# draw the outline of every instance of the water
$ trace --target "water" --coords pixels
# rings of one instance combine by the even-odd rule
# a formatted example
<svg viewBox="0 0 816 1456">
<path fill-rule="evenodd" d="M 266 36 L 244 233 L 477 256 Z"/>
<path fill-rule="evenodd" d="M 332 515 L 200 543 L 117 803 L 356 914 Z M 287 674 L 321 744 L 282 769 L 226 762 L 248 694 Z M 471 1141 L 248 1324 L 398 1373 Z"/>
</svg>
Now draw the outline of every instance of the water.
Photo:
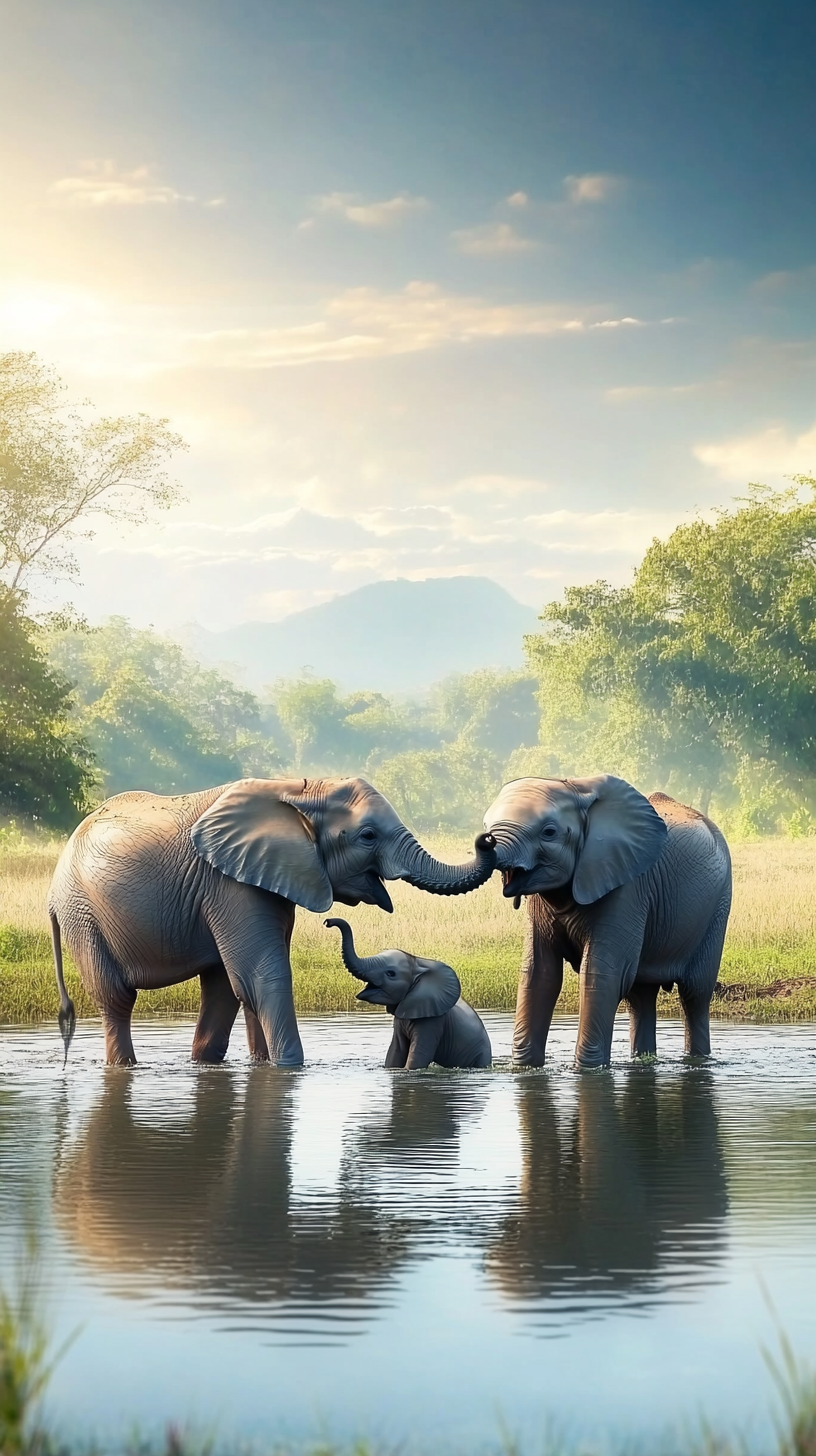
<svg viewBox="0 0 816 1456">
<path fill-rule="evenodd" d="M 50 1408 L 66 1434 L 160 1428 L 169 1419 L 253 1440 L 367 1437 L 454 1449 L 495 1442 L 504 1427 L 540 1450 L 544 1427 L 573 1436 L 653 1436 L 705 1414 L 716 1424 L 765 1429 L 773 1390 L 760 1347 L 776 1344 L 767 1300 L 798 1351 L 816 1360 L 816 1027 L 715 1026 L 715 1058 L 709 1069 L 684 1064 L 680 1025 L 660 1022 L 657 1067 L 626 1065 L 626 1022 L 619 1022 L 613 1072 L 575 1076 L 569 1065 L 577 1027 L 571 1017 L 555 1023 L 550 1067 L 539 1073 L 509 1071 L 510 1017 L 487 1017 L 498 1065 L 492 1072 L 386 1073 L 381 1065 L 391 1028 L 386 1016 L 331 1016 L 301 1021 L 308 1068 L 299 1074 L 251 1067 L 237 1027 L 229 1064 L 200 1070 L 189 1063 L 191 1021 L 136 1025 L 137 1069 L 104 1069 L 99 1026 L 82 1024 L 65 1074 L 55 1027 L 0 1031 L 0 1264 L 7 1278 L 32 1219 L 40 1226 L 45 1289 L 60 1335 L 80 1330 L 54 1377 Z"/>
</svg>

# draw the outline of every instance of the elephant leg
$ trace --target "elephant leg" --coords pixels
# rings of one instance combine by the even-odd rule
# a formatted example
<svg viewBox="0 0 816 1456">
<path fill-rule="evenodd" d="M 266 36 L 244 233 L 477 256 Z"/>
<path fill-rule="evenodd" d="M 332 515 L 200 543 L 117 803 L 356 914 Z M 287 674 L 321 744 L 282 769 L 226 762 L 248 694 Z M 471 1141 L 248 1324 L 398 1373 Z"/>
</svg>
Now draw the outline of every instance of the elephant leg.
<svg viewBox="0 0 816 1456">
<path fill-rule="evenodd" d="M 616 1013 L 621 1000 L 634 985 L 642 950 L 646 913 L 644 905 L 616 901 L 616 891 L 600 902 L 591 936 L 584 949 L 581 966 L 579 1030 L 575 1067 L 589 1069 L 609 1066 Z"/>
<path fill-rule="evenodd" d="M 651 1056 L 656 1055 L 656 1005 L 659 988 L 658 984 L 635 982 L 628 992 L 626 999 L 630 1009 L 630 1038 L 631 1054 L 633 1058 L 646 1055 Z"/>
<path fill-rule="evenodd" d="M 581 971 L 579 1029 L 575 1058 L 575 1068 L 588 1070 L 609 1066 L 611 1061 L 611 1049 L 615 1018 L 620 999 L 620 976 L 608 971 L 598 974 L 594 967 L 583 965 Z"/>
<path fill-rule="evenodd" d="M 240 1006 L 223 965 L 208 969 L 200 975 L 201 1003 L 193 1040 L 192 1059 L 199 1062 L 217 1064 L 223 1062 L 227 1052 L 231 1032 Z"/>
<path fill-rule="evenodd" d="M 678 978 L 678 991 L 686 1025 L 685 1050 L 689 1056 L 710 1056 L 710 1004 L 719 971 L 731 900 L 730 884 L 718 905 L 702 943 L 692 957 L 682 978 Z"/>
<path fill-rule="evenodd" d="M 270 1058 L 269 1050 L 262 1026 L 256 1015 L 245 1005 L 244 1012 L 245 1029 L 250 1056 L 257 1062 L 268 1062 Z"/>
<path fill-rule="evenodd" d="M 555 1007 L 563 985 L 564 964 L 563 957 L 555 948 L 548 934 L 548 928 L 539 924 L 541 914 L 538 900 L 531 898 L 528 907 L 528 920 L 517 997 L 513 1039 L 513 1062 L 520 1066 L 538 1067 L 544 1064 L 547 1039 Z"/>
<path fill-rule="evenodd" d="M 235 996 L 258 1021 L 272 1064 L 284 1067 L 303 1066 L 303 1051 L 295 1014 L 289 948 L 294 920 L 294 906 L 284 899 L 243 885 L 235 886 L 226 881 L 229 899 L 225 893 L 224 904 L 213 907 L 211 928 Z M 248 1037 L 255 1037 L 255 1029 L 250 1019 Z"/>
<path fill-rule="evenodd" d="M 710 995 L 691 992 L 679 984 L 678 989 L 686 1027 L 685 1042 L 686 1055 L 697 1056 L 709 1056 L 711 1051 L 710 1040 Z"/>
<path fill-rule="evenodd" d="M 131 1066 L 136 1064 L 136 1060 L 131 1031 L 131 1018 L 137 995 L 136 991 L 129 988 L 123 988 L 123 996 L 117 998 L 115 1004 L 109 1003 L 100 1008 L 106 1044 L 106 1061 L 109 1066 Z"/>
<path fill-rule="evenodd" d="M 111 953 L 100 931 L 94 926 L 87 931 L 83 944 L 73 949 L 85 984 L 99 1006 L 105 1038 L 107 1064 L 115 1066 L 134 1066 L 136 1061 L 131 1032 L 131 1016 L 137 997 L 136 991 L 127 983 L 122 969 Z"/>
</svg>

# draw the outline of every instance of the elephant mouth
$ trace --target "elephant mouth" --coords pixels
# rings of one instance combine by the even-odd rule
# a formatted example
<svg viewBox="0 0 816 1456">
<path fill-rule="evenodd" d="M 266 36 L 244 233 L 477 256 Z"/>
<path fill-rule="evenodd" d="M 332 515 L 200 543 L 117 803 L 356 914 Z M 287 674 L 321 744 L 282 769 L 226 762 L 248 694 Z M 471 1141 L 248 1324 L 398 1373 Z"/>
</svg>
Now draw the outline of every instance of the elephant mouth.
<svg viewBox="0 0 816 1456">
<path fill-rule="evenodd" d="M 515 898 L 526 892 L 526 884 L 533 872 L 516 867 L 502 871 L 503 895 L 507 898 Z"/>
<path fill-rule="evenodd" d="M 389 1000 L 388 994 L 382 989 L 369 984 L 358 994 L 355 999 L 371 1004 L 378 1005 L 384 1005 L 388 1004 Z"/>
<path fill-rule="evenodd" d="M 361 882 L 347 887 L 334 889 L 334 900 L 339 903 L 353 907 L 363 903 L 372 904 L 389 913 L 393 913 L 393 904 L 389 893 L 380 877 L 376 873 L 372 872 L 365 875 Z"/>
</svg>

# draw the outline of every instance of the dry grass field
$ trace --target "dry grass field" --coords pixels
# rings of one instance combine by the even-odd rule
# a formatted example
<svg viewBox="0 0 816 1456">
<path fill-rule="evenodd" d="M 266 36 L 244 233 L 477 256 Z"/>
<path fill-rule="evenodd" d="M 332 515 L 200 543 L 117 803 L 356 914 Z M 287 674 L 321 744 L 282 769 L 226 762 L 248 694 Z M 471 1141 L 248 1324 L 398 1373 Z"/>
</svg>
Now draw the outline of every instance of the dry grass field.
<svg viewBox="0 0 816 1456">
<path fill-rule="evenodd" d="M 776 1020 L 816 1019 L 816 839 L 748 841 L 734 846 L 734 902 L 722 970 L 722 981 L 744 985 L 742 999 L 715 1001 L 715 1015 Z M 526 915 L 502 898 L 498 875 L 488 885 L 465 897 L 435 898 L 401 883 L 389 885 L 395 908 L 391 918 L 371 906 L 339 911 L 353 924 L 359 948 L 365 954 L 393 944 L 447 960 L 459 972 L 465 996 L 479 1007 L 512 1008 Z M 55 842 L 0 849 L 0 1022 L 21 1022 L 54 1017 L 57 1006 L 45 910 L 48 885 L 61 846 Z M 296 999 L 300 1011 L 351 1009 L 358 986 L 340 965 L 338 933 L 325 930 L 321 916 L 299 911 L 292 950 Z M 196 981 L 164 992 L 139 995 L 138 1012 L 195 1010 L 199 998 Z M 439 839 L 429 846 L 442 858 L 455 861 L 468 856 L 468 845 L 452 839 Z M 567 969 L 562 1004 L 565 1010 L 577 1010 L 578 978 Z M 761 993 L 775 981 L 814 976 L 815 980 L 772 997 Z M 69 962 L 68 980 L 80 1014 L 94 1014 Z M 662 1014 L 677 1014 L 676 997 L 661 995 Z"/>
</svg>

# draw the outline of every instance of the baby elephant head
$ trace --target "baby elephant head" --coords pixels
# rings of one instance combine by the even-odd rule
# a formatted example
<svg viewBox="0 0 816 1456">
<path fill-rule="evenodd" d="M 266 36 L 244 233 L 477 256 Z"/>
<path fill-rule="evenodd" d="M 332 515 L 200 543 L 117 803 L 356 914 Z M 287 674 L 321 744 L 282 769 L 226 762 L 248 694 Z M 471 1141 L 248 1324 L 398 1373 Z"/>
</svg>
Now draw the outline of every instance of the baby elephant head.
<svg viewBox="0 0 816 1456">
<path fill-rule="evenodd" d="M 328 927 L 337 927 L 341 932 L 343 961 L 350 974 L 367 983 L 356 999 L 370 1003 L 386 1005 L 395 1016 L 404 1019 L 417 1019 L 443 1015 L 455 1005 L 461 994 L 460 982 L 452 968 L 442 962 L 419 957 L 398 949 L 390 949 L 370 957 L 359 957 L 355 951 L 351 927 L 344 919 L 330 918 L 323 923 Z"/>
</svg>

